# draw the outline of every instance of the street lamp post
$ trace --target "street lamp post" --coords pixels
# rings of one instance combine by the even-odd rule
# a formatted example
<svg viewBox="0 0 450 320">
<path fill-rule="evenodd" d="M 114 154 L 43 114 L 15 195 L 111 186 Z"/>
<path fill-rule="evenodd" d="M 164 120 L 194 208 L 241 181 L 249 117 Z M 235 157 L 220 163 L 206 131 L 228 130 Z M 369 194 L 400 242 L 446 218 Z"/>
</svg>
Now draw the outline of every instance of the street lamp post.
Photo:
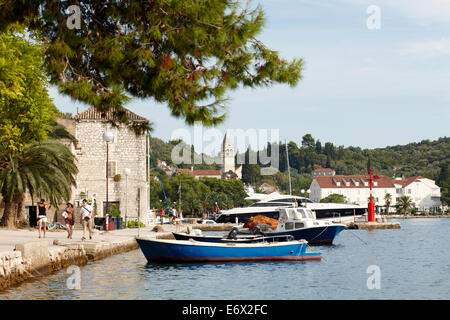
<svg viewBox="0 0 450 320">
<path fill-rule="evenodd" d="M 131 171 L 129 168 L 125 168 L 124 171 L 124 173 L 126 177 L 126 197 L 125 214 L 125 228 L 127 228 L 128 223 L 127 219 L 128 203 L 128 176 L 130 175 Z"/>
<path fill-rule="evenodd" d="M 108 217 L 109 213 L 108 206 L 108 191 L 109 165 L 109 143 L 113 141 L 114 140 L 114 136 L 113 132 L 112 132 L 107 129 L 102 135 L 103 139 L 106 143 L 107 150 L 106 157 L 106 212 L 105 219 L 106 217 L 105 223 L 106 231 L 108 231 Z"/>
</svg>

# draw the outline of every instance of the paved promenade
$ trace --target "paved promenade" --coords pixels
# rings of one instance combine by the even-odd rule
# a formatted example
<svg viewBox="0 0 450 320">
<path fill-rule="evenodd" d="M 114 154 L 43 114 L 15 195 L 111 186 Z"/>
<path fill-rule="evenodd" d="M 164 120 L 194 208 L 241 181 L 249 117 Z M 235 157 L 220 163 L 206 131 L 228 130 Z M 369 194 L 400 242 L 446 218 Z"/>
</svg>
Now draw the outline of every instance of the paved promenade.
<svg viewBox="0 0 450 320">
<path fill-rule="evenodd" d="M 91 260 L 101 259 L 110 255 L 133 250 L 139 248 L 134 238 L 138 235 L 151 238 L 166 238 L 171 237 L 173 231 L 183 232 L 187 230 L 187 225 L 163 225 L 163 232 L 152 232 L 153 226 L 139 229 L 133 228 L 109 231 L 101 231 L 95 230 L 92 240 L 81 240 L 83 230 L 74 230 L 73 239 L 67 239 L 67 231 L 48 231 L 45 239 L 39 239 L 37 229 L 10 230 L 0 229 L 0 290 L 14 285 L 38 275 L 59 270 L 73 264 L 82 265 Z"/>
<path fill-rule="evenodd" d="M 102 231 L 94 230 L 94 235 L 92 240 L 87 240 L 81 241 L 82 234 L 82 230 L 74 230 L 72 239 L 67 239 L 67 233 L 65 230 L 53 231 L 47 231 L 46 238 L 44 239 L 39 239 L 37 229 L 8 230 L 0 228 L 0 252 L 5 251 L 10 251 L 15 249 L 16 244 L 21 244 L 31 242 L 47 242 L 49 246 L 53 246 L 55 239 L 65 243 L 84 244 L 106 242 L 116 242 L 135 238 L 138 234 L 138 228 L 132 228 L 109 231 L 108 232 Z M 146 227 L 140 229 L 139 234 L 148 237 L 166 236 L 170 234 L 174 231 L 183 232 L 186 230 L 186 225 L 163 225 L 164 232 L 152 232 L 153 226 Z"/>
</svg>

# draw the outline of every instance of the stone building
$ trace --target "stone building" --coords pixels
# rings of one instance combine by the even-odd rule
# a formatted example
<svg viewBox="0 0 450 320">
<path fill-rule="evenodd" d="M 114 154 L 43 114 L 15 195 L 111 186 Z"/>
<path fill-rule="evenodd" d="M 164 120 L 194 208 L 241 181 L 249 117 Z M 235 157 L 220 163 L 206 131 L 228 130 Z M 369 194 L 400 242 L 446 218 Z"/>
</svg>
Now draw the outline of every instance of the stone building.
<svg viewBox="0 0 450 320">
<path fill-rule="evenodd" d="M 149 214 L 147 172 L 147 138 L 145 134 L 139 136 L 123 124 L 118 127 L 112 127 L 109 121 L 112 117 L 111 112 L 99 112 L 93 107 L 75 115 L 71 120 L 63 119 L 58 119 L 76 139 L 74 143 L 69 143 L 70 148 L 76 157 L 79 172 L 76 178 L 77 186 L 73 191 L 72 200 L 76 207 L 81 205 L 81 200 L 85 198 L 94 204 L 94 208 L 96 216 L 103 216 L 106 212 L 106 178 L 108 182 L 108 206 L 110 211 L 113 205 L 120 209 L 122 218 L 126 216 L 135 221 L 139 215 L 144 223 Z M 108 161 L 108 174 L 106 170 L 107 146 L 102 134 L 107 130 L 112 131 L 114 138 L 109 144 Z M 143 122 L 148 120 L 124 108 L 129 120 L 133 122 Z M 126 168 L 131 169 L 127 179 L 125 172 Z"/>
<path fill-rule="evenodd" d="M 222 145 L 222 154 L 221 152 L 222 159 L 222 163 L 221 172 L 222 178 L 227 179 L 235 178 L 242 179 L 242 165 L 238 167 L 235 166 L 235 158 L 234 147 L 231 136 L 228 130 L 225 134 Z"/>
</svg>

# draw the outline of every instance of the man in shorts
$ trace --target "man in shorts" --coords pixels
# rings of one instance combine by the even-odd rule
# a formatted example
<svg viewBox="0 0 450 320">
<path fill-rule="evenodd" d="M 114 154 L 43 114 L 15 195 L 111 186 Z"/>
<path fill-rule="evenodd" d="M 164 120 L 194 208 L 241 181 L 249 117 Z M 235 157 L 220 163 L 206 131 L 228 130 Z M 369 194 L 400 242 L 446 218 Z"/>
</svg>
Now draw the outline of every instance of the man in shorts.
<svg viewBox="0 0 450 320">
<path fill-rule="evenodd" d="M 80 209 L 81 215 L 81 220 L 80 222 L 83 226 L 83 235 L 81 240 L 85 240 L 86 229 L 89 229 L 89 239 L 92 239 L 92 213 L 93 209 L 91 205 L 89 205 L 86 199 L 83 199 L 82 204 L 81 211 Z"/>
</svg>

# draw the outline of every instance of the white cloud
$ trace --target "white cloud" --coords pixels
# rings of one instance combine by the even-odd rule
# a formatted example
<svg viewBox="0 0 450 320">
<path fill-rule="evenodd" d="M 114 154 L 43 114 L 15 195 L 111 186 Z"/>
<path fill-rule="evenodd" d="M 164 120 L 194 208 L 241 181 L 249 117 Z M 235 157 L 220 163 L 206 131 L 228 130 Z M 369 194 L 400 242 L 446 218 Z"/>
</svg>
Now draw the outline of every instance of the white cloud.
<svg viewBox="0 0 450 320">
<path fill-rule="evenodd" d="M 380 6 L 382 15 L 385 8 L 388 9 L 393 9 L 408 17 L 418 24 L 427 25 L 438 22 L 450 23 L 450 0 L 335 0 L 342 3 L 343 2 L 358 5 L 363 5 L 367 6 L 372 5 Z"/>
<path fill-rule="evenodd" d="M 430 40 L 418 42 L 408 43 L 402 48 L 397 51 L 399 55 L 419 55 L 423 57 L 432 57 L 444 55 L 450 55 L 450 38 L 443 38 L 439 40 Z"/>
<path fill-rule="evenodd" d="M 429 24 L 433 22 L 450 22 L 450 0 L 402 0 L 400 1 L 389 1 L 389 5 L 405 13 L 409 17 L 419 23 L 424 24 Z"/>
</svg>

